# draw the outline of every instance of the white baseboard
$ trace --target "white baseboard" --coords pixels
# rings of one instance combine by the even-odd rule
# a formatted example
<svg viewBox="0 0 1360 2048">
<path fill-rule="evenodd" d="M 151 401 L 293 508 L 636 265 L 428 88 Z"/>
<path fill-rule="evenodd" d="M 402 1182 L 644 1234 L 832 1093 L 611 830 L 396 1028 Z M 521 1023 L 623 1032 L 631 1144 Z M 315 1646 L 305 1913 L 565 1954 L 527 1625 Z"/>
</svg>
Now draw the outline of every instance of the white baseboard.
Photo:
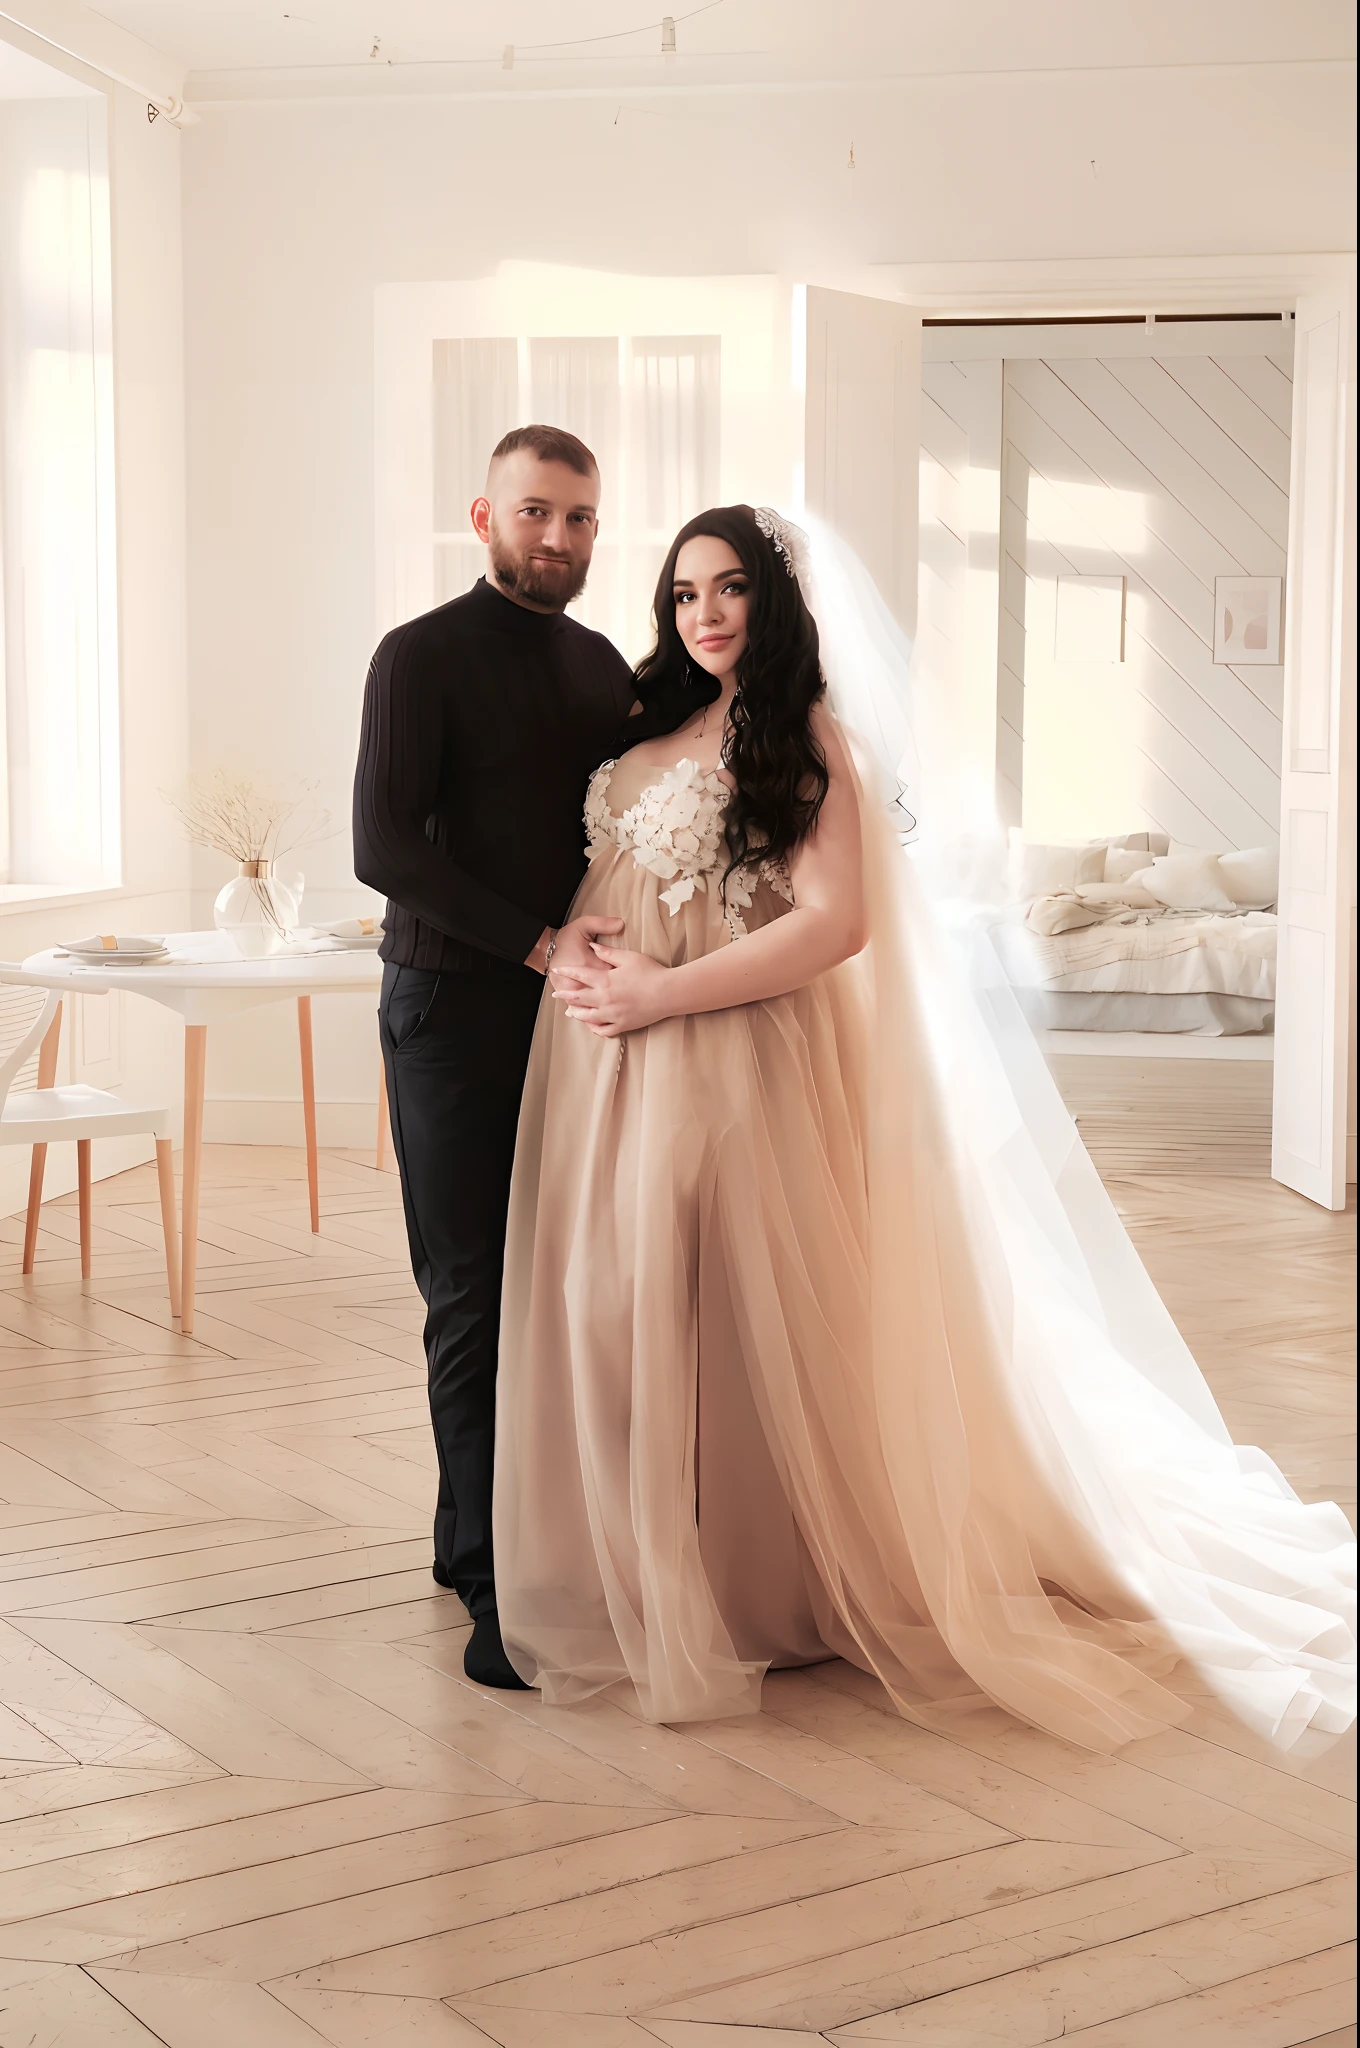
<svg viewBox="0 0 1360 2048">
<path fill-rule="evenodd" d="M 218 1095 L 205 1100 L 204 1137 L 209 1142 L 261 1145 L 301 1146 L 304 1139 L 302 1105 L 298 1097 L 256 1098 Z M 317 1099 L 317 1128 L 319 1145 L 350 1149 L 375 1147 L 377 1101 Z"/>
<path fill-rule="evenodd" d="M 1273 1034 L 1250 1034 L 1212 1037 L 1193 1034 L 1085 1031 L 1044 1029 L 1041 1034 L 1041 1044 L 1046 1053 L 1146 1057 L 1272 1061 L 1274 1050 Z"/>
</svg>

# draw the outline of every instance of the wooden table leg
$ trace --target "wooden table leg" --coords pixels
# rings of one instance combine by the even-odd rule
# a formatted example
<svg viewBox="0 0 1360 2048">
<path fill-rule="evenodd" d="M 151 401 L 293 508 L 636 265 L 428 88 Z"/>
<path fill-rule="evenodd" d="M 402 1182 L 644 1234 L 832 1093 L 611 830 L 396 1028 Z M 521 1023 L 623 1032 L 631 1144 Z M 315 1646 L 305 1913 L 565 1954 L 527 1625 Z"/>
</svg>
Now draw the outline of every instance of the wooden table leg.
<svg viewBox="0 0 1360 2048">
<path fill-rule="evenodd" d="M 390 1111 L 385 1064 L 380 1056 L 377 1112 L 376 1165 L 379 1171 L 392 1170 L 388 1164 L 391 1147 Z"/>
<path fill-rule="evenodd" d="M 79 1230 L 81 1275 L 83 1281 L 90 1280 L 92 1272 L 92 1140 L 77 1140 Z"/>
<path fill-rule="evenodd" d="M 186 1025 L 184 1053 L 184 1155 L 181 1228 L 181 1327 L 184 1334 L 192 1332 L 194 1318 L 201 1176 L 207 1025 Z"/>
<path fill-rule="evenodd" d="M 300 996 L 297 1001 L 304 1124 L 310 1211 L 311 1234 L 319 1234 L 320 1225 L 319 1202 L 319 1170 L 318 1163 L 311 996 Z"/>
<path fill-rule="evenodd" d="M 170 1140 L 157 1138 L 155 1142 L 159 1191 L 165 1250 L 169 1299 L 172 1318 L 178 1320 L 182 1314 L 181 1279 L 177 1233 L 172 1144 Z"/>
<path fill-rule="evenodd" d="M 23 1255 L 22 1273 L 29 1276 L 34 1269 L 47 1150 L 47 1143 L 33 1145 Z M 37 1083 L 38 1089 L 48 1089 L 55 1085 L 63 1005 L 59 1005 L 39 1050 Z"/>
</svg>

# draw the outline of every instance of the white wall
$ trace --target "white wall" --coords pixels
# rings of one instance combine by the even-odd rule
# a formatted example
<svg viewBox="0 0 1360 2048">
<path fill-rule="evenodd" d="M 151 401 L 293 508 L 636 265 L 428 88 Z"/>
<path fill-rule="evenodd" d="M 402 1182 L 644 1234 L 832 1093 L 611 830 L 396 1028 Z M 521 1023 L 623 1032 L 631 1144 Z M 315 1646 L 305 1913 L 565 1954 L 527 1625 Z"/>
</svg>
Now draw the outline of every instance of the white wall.
<svg viewBox="0 0 1360 2048">
<path fill-rule="evenodd" d="M 193 759 L 319 778 L 326 802 L 345 817 L 363 677 L 374 638 L 372 299 L 378 283 L 480 277 L 509 257 L 651 273 L 780 272 L 864 290 L 873 265 L 1165 255 L 1170 259 L 1345 247 L 1353 236 L 1347 157 L 1347 74 L 1326 65 L 935 79 L 845 90 L 462 101 L 200 105 L 201 124 L 184 134 L 190 537 L 190 660 Z M 286 1013 L 275 1010 L 215 1036 L 209 1065 L 210 1132 L 296 1136 L 296 1050 Z M 370 1004 L 346 997 L 317 1010 L 322 1138 L 365 1140 L 377 1070 Z M 345 836 L 306 854 L 311 915 L 350 908 L 358 901 Z M 195 918 L 203 920 L 225 869 L 207 858 L 196 869 Z"/>
<path fill-rule="evenodd" d="M 1213 662 L 1215 577 L 1236 574 L 1283 577 L 1287 542 L 1292 346 L 1290 330 L 1223 323 L 1214 329 L 1152 329 L 1139 353 L 1114 351 L 1122 331 L 1087 330 L 1086 354 L 1067 329 L 1061 354 L 1035 333 L 1033 357 L 1005 361 L 1003 489 L 1003 670 L 1012 724 L 1023 731 L 1023 825 L 1040 840 L 1152 826 L 1182 843 L 1224 849 L 1279 843 L 1282 668 Z M 1069 573 L 1125 577 L 1125 659 L 1115 663 L 1055 659 L 1056 578 Z"/>
<path fill-rule="evenodd" d="M 148 124 L 144 99 L 119 87 L 111 93 L 109 123 L 113 271 L 115 436 L 118 486 L 118 577 L 123 846 L 122 886 L 115 891 L 31 907 L 0 907 L 0 957 L 13 960 L 110 921 L 127 930 L 172 930 L 188 923 L 188 859 L 181 835 L 158 795 L 185 773 L 188 745 L 185 660 L 183 295 L 181 262 L 180 133 L 164 121 Z M 82 998 L 63 1040 L 67 1074 L 160 1101 L 179 1098 L 180 1028 L 168 1012 L 136 998 Z M 0 1213 L 10 1213 L 26 1200 L 28 1155 L 7 1147 L 0 1155 Z M 101 1177 L 150 1154 L 149 1141 L 120 1140 L 95 1147 L 95 1172 Z M 48 1157 L 48 1192 L 74 1187 L 74 1147 L 55 1147 Z M 53 53 L 14 32 L 16 43 L 47 61 Z"/>
<path fill-rule="evenodd" d="M 987 832 L 996 813 L 1006 825 L 1020 823 L 1023 717 L 1017 713 L 1013 680 L 998 660 L 1003 362 L 984 352 L 972 361 L 947 360 L 949 329 L 926 329 L 921 395 L 918 635 L 915 656 L 920 687 L 920 715 L 934 718 L 932 774 L 938 777 L 943 762 L 955 770 L 947 800 L 961 828 Z"/>
<path fill-rule="evenodd" d="M 1279 842 L 1282 669 L 1213 663 L 1214 578 L 1239 573 L 1283 576 L 1288 516 L 1292 327 L 1273 321 L 929 328 L 923 377 L 921 671 L 953 713 L 948 744 L 1004 817 L 1040 838 L 1078 837 L 1150 824 L 1181 842 L 1226 848 Z M 1057 578 L 1068 573 L 1125 578 L 1127 603 L 1123 661 L 1055 659 Z M 1001 579 L 999 603 L 994 569 L 998 529 Z"/>
</svg>

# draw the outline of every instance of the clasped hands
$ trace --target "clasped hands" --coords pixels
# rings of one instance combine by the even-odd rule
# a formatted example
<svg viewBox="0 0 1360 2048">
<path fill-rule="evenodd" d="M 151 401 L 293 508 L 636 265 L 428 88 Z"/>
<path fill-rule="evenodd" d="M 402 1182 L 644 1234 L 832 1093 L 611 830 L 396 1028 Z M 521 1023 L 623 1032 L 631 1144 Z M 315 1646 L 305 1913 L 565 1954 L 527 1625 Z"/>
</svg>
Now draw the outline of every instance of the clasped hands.
<svg viewBox="0 0 1360 2048">
<path fill-rule="evenodd" d="M 671 971 L 647 955 L 603 942 L 623 932 L 623 920 L 612 917 L 583 917 L 572 921 L 559 932 L 549 971 L 553 1000 L 565 1003 L 567 1016 L 583 1023 L 597 1035 L 610 1038 L 648 1026 L 668 1015 L 667 988 Z"/>
</svg>

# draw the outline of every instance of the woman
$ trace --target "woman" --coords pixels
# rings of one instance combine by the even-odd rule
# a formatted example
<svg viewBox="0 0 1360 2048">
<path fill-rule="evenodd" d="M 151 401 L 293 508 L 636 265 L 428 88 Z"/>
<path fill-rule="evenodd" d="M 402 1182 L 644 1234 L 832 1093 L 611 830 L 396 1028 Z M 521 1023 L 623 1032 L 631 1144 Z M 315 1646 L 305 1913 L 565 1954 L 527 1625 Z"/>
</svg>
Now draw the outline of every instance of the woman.
<svg viewBox="0 0 1360 2048">
<path fill-rule="evenodd" d="M 667 1722 L 755 1710 L 764 1669 L 843 1656 L 878 1675 L 903 1711 L 924 1719 L 989 1698 L 1053 1733 L 1101 1748 L 1168 1726 L 1188 1710 L 1162 1681 L 1181 1654 L 1278 1739 L 1347 1725 L 1354 1688 L 1343 1588 L 1350 1534 L 1337 1509 L 1303 1507 L 1259 1453 L 1236 1454 L 1193 1368 L 1188 1398 L 1159 1385 L 1175 1342 L 1139 1297 L 1111 1323 L 1044 1177 L 994 1137 L 1015 1106 L 980 1060 L 957 1071 L 968 1007 L 926 1004 L 952 983 L 909 871 L 825 701 L 817 629 L 798 578 L 799 534 L 771 514 L 734 506 L 699 516 L 676 537 L 657 587 L 658 648 L 640 670 L 636 742 L 593 777 L 585 807 L 592 865 L 572 910 L 622 916 L 624 943 L 600 948 L 601 974 L 543 1004 L 524 1100 L 508 1236 L 498 1414 L 495 1547 L 502 1632 L 514 1667 L 558 1704 L 629 1679 L 648 1718 Z"/>
</svg>

